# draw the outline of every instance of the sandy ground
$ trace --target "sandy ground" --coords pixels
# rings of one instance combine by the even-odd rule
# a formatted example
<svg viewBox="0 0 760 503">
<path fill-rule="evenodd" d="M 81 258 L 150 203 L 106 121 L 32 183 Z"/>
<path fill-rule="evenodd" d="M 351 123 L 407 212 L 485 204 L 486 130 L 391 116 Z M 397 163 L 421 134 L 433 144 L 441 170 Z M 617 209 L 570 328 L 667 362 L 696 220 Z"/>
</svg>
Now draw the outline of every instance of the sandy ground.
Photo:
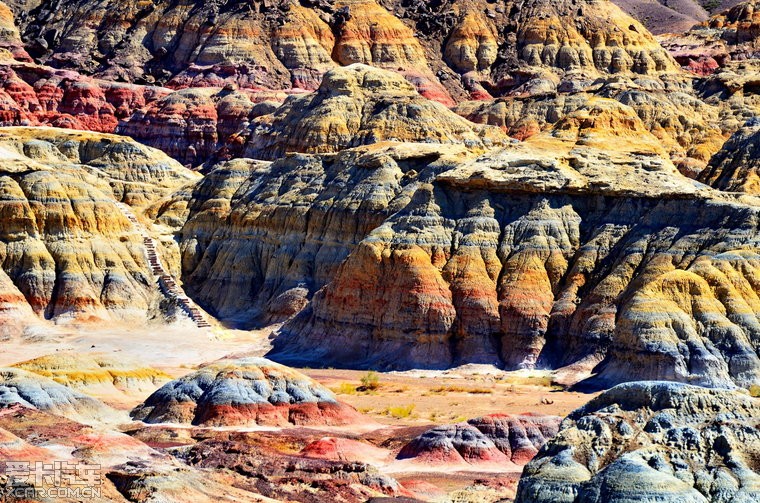
<svg viewBox="0 0 760 503">
<path fill-rule="evenodd" d="M 377 372 L 375 389 L 367 389 L 361 384 L 368 372 L 337 369 L 299 369 L 334 391 L 340 399 L 371 418 L 366 428 L 355 428 L 344 431 L 340 428 L 323 428 L 321 434 L 348 436 L 360 435 L 368 441 L 393 449 L 436 424 L 447 424 L 493 413 L 558 415 L 563 416 L 590 400 L 593 395 L 565 391 L 556 382 L 562 377 L 548 371 L 524 371 L 506 372 L 488 365 L 470 365 L 444 371 L 417 370 L 404 372 Z M 226 356 L 266 354 L 270 347 L 269 335 L 275 327 L 257 331 L 237 331 L 218 328 L 200 329 L 188 323 L 152 328 L 117 328 L 60 327 L 33 330 L 1 342 L 0 367 L 61 351 L 104 354 L 115 358 L 139 362 L 176 377 L 189 373 L 200 365 Z M 437 486 L 457 501 L 473 501 L 472 497 L 495 501 L 489 495 L 512 494 L 521 469 L 516 465 L 494 467 L 480 466 L 409 465 L 391 459 L 378 465 L 380 470 L 410 484 L 420 480 Z M 124 413 L 143 401 L 153 390 L 115 393 L 105 386 L 102 394 L 93 394 Z M 264 432 L 277 433 L 277 429 L 251 428 L 251 434 L 255 436 Z M 458 491 L 463 491 L 461 499 L 454 498 Z M 184 429 L 174 424 L 175 432 Z M 288 431 L 281 431 L 280 435 L 288 436 Z M 249 430 L 236 428 L 241 433 Z"/>
<path fill-rule="evenodd" d="M 537 413 L 563 416 L 588 401 L 593 395 L 563 391 L 555 382 L 553 374 L 547 371 L 525 371 L 505 372 L 488 365 L 469 365 L 446 371 L 418 371 L 377 373 L 378 388 L 373 390 L 361 390 L 361 380 L 368 372 L 336 369 L 299 369 L 335 392 L 339 398 L 381 423 L 391 425 L 416 425 L 430 423 L 450 423 L 492 413 Z M 4 342 L 0 358 L 0 367 L 61 351 L 92 352 L 135 360 L 163 371 L 174 377 L 186 374 L 202 364 L 230 355 L 264 355 L 270 347 L 269 335 L 275 327 L 254 331 L 240 331 L 217 328 L 199 329 L 189 324 L 178 324 L 171 326 L 161 326 L 154 328 L 124 328 L 56 327 L 55 332 L 41 329 Z M 137 405 L 144 397 L 137 394 L 133 399 L 125 401 L 119 396 L 119 408 Z"/>
<path fill-rule="evenodd" d="M 376 390 L 361 391 L 361 379 L 368 374 L 363 371 L 328 369 L 320 370 L 300 369 L 305 373 L 333 390 L 339 398 L 384 424 L 450 423 L 494 413 L 520 414 L 527 413 L 564 416 L 591 399 L 595 395 L 564 391 L 552 383 L 552 373 L 547 371 L 526 371 L 504 372 L 489 366 L 468 366 L 446 371 L 421 371 L 377 373 L 378 385 Z"/>
</svg>

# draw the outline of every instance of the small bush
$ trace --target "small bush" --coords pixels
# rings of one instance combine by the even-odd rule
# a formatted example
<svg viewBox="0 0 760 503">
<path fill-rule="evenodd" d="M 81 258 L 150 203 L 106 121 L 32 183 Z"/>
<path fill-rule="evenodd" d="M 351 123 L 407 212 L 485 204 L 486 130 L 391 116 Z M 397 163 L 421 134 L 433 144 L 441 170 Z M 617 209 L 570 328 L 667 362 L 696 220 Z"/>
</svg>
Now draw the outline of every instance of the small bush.
<svg viewBox="0 0 760 503">
<path fill-rule="evenodd" d="M 760 385 L 751 385 L 749 388 L 749 392 L 752 397 L 760 397 Z"/>
<path fill-rule="evenodd" d="M 411 405 L 402 406 L 388 407 L 386 410 L 386 414 L 394 418 L 399 419 L 409 418 L 412 414 L 415 408 L 415 404 L 409 404 Z"/>
<path fill-rule="evenodd" d="M 361 379 L 361 385 L 364 390 L 375 390 L 379 388 L 379 377 L 376 372 L 372 371 L 368 371 Z"/>
<path fill-rule="evenodd" d="M 333 389 L 334 392 L 338 394 L 351 395 L 356 394 L 357 390 L 356 386 L 350 383 L 346 383 L 344 382 L 339 385 L 337 389 Z"/>
<path fill-rule="evenodd" d="M 489 388 L 475 387 L 470 387 L 454 385 L 449 386 L 441 386 L 431 389 L 432 393 L 440 394 L 449 393 L 459 393 L 482 394 L 491 394 L 494 390 Z"/>
</svg>

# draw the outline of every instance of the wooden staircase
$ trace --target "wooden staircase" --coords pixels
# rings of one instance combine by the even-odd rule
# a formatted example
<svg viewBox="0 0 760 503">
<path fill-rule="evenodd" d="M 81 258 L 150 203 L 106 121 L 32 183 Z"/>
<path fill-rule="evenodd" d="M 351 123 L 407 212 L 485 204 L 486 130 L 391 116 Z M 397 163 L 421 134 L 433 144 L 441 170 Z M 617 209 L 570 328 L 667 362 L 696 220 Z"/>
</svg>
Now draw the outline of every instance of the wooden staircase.
<svg viewBox="0 0 760 503">
<path fill-rule="evenodd" d="M 163 265 L 157 252 L 155 241 L 150 236 L 146 228 L 139 222 L 129 206 L 120 202 L 115 203 L 119 209 L 132 224 L 136 231 L 141 234 L 149 265 L 163 295 L 169 299 L 175 300 L 199 328 L 205 328 L 211 326 L 203 311 L 187 296 L 182 288 L 177 284 L 175 280 L 167 271 Z"/>
</svg>

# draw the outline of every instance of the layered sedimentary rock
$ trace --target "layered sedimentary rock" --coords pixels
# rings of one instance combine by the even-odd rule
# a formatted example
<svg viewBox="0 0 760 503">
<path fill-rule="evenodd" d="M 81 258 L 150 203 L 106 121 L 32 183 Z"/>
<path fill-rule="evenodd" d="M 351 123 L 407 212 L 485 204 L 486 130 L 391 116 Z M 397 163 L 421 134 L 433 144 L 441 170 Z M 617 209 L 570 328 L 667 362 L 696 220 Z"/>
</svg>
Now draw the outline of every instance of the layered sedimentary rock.
<svg viewBox="0 0 760 503">
<path fill-rule="evenodd" d="M 712 157 L 708 166 L 700 175 L 699 180 L 722 190 L 760 194 L 760 119 L 753 119 L 748 122 L 727 141 L 719 152 Z"/>
<path fill-rule="evenodd" d="M 326 74 L 317 93 L 289 99 L 273 113 L 254 120 L 250 127 L 250 137 L 244 149 L 245 158 L 275 159 L 288 152 L 320 153 L 341 151 L 346 148 L 385 141 L 444 143 L 461 143 L 473 148 L 484 148 L 504 143 L 506 139 L 497 129 L 473 124 L 453 113 L 440 104 L 422 98 L 411 84 L 396 74 L 359 64 L 333 70 Z"/>
<path fill-rule="evenodd" d="M 732 201 L 680 175 L 669 161 L 657 154 L 657 141 L 649 139 L 650 151 L 644 149 L 646 134 L 593 127 L 597 122 L 578 115 L 559 122 L 552 134 L 535 137 L 525 144 L 497 151 L 439 173 L 419 168 L 404 206 L 369 233 L 348 255 L 329 282 L 317 292 L 304 310 L 284 326 L 275 342 L 273 357 L 286 361 L 394 368 L 426 367 L 441 368 L 467 362 L 500 362 L 510 368 L 540 366 L 558 367 L 582 361 L 598 363 L 599 383 L 607 384 L 645 376 L 709 384 L 757 383 L 760 367 L 753 341 L 757 336 L 757 207 Z"/>
<path fill-rule="evenodd" d="M 459 105 L 455 110 L 468 119 L 478 123 L 498 126 L 508 134 L 519 139 L 525 139 L 544 131 L 551 130 L 558 121 L 573 113 L 592 116 L 607 115 L 612 120 L 617 116 L 617 127 L 627 129 L 640 127 L 638 121 L 630 120 L 631 111 L 640 119 L 644 127 L 656 137 L 672 159 L 684 173 L 692 173 L 695 178 L 725 141 L 725 135 L 735 131 L 737 124 L 729 118 L 734 113 L 722 114 L 721 107 L 705 103 L 694 95 L 687 87 L 674 83 L 675 89 L 656 81 L 617 79 L 602 83 L 588 92 L 553 93 L 548 95 L 502 98 L 490 101 L 466 102 Z"/>
<path fill-rule="evenodd" d="M 98 354 L 80 354 L 63 351 L 40 357 L 13 365 L 14 368 L 19 368 L 49 378 L 60 384 L 82 391 L 96 395 L 123 392 L 137 392 L 152 391 L 170 379 L 168 375 L 151 367 L 145 367 L 137 362 L 120 359 Z"/>
<path fill-rule="evenodd" d="M 37 374 L 19 369 L 8 368 L 0 370 L 0 405 L 6 406 L 17 404 L 68 418 L 76 421 L 89 422 L 105 420 L 113 420 L 116 416 L 115 412 L 98 400 Z"/>
<path fill-rule="evenodd" d="M 415 190 L 419 171 L 424 179 L 449 168 L 471 155 L 464 147 L 427 144 L 382 144 L 345 151 L 331 156 L 296 155 L 270 163 L 241 159 L 222 163 L 213 169 L 190 195 L 189 216 L 180 233 L 184 286 L 206 310 L 225 320 L 245 324 L 252 321 L 281 321 L 301 310 L 310 296 L 333 278 L 341 262 L 364 237 L 390 215 L 404 207 Z M 177 202 L 165 206 L 169 214 Z"/>
<path fill-rule="evenodd" d="M 12 4 L 21 15 L 22 30 L 35 55 L 43 61 L 115 80 L 167 83 L 174 87 L 219 86 L 232 82 L 251 89 L 317 88 L 321 74 L 337 65 L 363 63 L 402 73 L 425 96 L 448 105 L 466 96 L 483 97 L 521 85 L 527 66 L 549 66 L 553 72 L 579 71 L 586 76 L 611 73 L 655 74 L 676 68 L 643 26 L 609 2 L 550 2 L 543 0 L 518 5 L 511 2 L 498 3 L 476 0 L 430 4 L 395 1 L 341 0 L 322 2 L 231 2 L 223 6 L 196 2 L 173 6 L 151 1 L 145 5 L 102 0 L 93 5 L 79 0 L 67 0 L 60 6 L 46 0 L 33 7 Z"/>
<path fill-rule="evenodd" d="M 132 411 L 132 418 L 149 423 L 172 422 L 211 426 L 277 425 L 340 425 L 362 423 L 362 416 L 351 407 L 338 401 L 330 391 L 296 371 L 261 358 L 248 358 L 237 360 L 225 360 L 203 367 L 198 371 L 166 384 L 152 395 L 142 404 Z"/>
<path fill-rule="evenodd" d="M 9 52 L 15 59 L 27 61 L 31 59 L 25 50 L 22 43 L 19 32 L 16 26 L 13 13 L 5 3 L 0 2 L 0 48 Z"/>
<path fill-rule="evenodd" d="M 80 479 L 62 476 L 55 486 L 61 489 L 54 501 L 71 502 L 81 501 L 82 497 L 66 497 L 67 494 L 81 494 L 84 480 L 95 490 L 85 494 L 88 500 L 99 502 L 129 501 L 150 502 L 164 501 L 209 503 L 213 501 L 235 501 L 251 503 L 267 503 L 272 501 L 253 492 L 232 487 L 229 476 L 219 472 L 197 470 L 181 463 L 167 454 L 153 449 L 141 441 L 118 431 L 104 429 L 101 425 L 90 426 L 42 411 L 17 404 L 0 408 L 0 457 L 9 461 L 26 461 L 50 464 L 54 462 L 64 463 L 64 467 L 80 465 Z M 26 487 L 50 490 L 50 478 L 37 482 L 34 477 L 20 477 L 21 494 Z"/>
<path fill-rule="evenodd" d="M 683 67 L 699 75 L 708 75 L 732 61 L 755 59 L 760 55 L 758 40 L 760 21 L 757 11 L 758 4 L 755 0 L 740 2 L 733 2 L 725 10 L 721 9 L 714 15 L 684 33 L 679 30 L 671 30 L 671 34 L 661 38 L 662 43 Z"/>
<path fill-rule="evenodd" d="M 524 464 L 531 459 L 545 442 L 556 434 L 559 426 L 560 418 L 548 416 L 513 416 L 496 414 L 473 419 L 463 423 L 439 426 L 427 431 L 402 448 L 397 457 L 399 459 L 411 459 L 416 462 L 431 464 L 458 464 L 463 462 L 471 464 L 487 463 L 498 464 Z"/>
<path fill-rule="evenodd" d="M 252 94 L 225 89 L 209 88 L 194 88 L 177 91 L 151 103 L 147 107 L 137 110 L 120 125 L 117 132 L 133 138 L 143 143 L 159 149 L 186 165 L 197 166 L 206 161 L 226 143 L 235 141 L 231 137 L 247 126 L 256 117 L 272 112 L 278 103 L 270 101 L 256 103 L 257 97 Z"/>
<path fill-rule="evenodd" d="M 756 454 L 760 448 L 760 434 L 755 426 L 760 407 L 757 400 L 736 391 L 709 389 L 666 382 L 643 382 L 620 385 L 604 393 L 568 416 L 555 437 L 549 441 L 525 468 L 518 489 L 516 503 L 580 503 L 604 501 L 679 502 L 752 501 L 760 497 L 760 470 Z"/>
<path fill-rule="evenodd" d="M 4 126 L 24 126 L 47 125 L 58 127 L 114 133 L 120 119 L 129 118 L 134 111 L 156 99 L 169 93 L 169 89 L 112 82 L 89 78 L 72 71 L 59 70 L 44 66 L 7 59 L 0 61 L 0 73 L 2 80 L 0 87 L 0 124 Z"/>
<path fill-rule="evenodd" d="M 22 302 L 18 317 L 30 308 L 38 317 L 55 320 L 128 319 L 145 321 L 151 312 L 155 315 L 159 296 L 146 255 L 142 237 L 116 206 L 119 200 L 139 208 L 198 178 L 162 153 L 121 137 L 46 128 L 6 128 L 0 136 L 0 192 L 3 226 L 0 236 L 0 261 L 2 265 L 2 299 Z"/>
</svg>

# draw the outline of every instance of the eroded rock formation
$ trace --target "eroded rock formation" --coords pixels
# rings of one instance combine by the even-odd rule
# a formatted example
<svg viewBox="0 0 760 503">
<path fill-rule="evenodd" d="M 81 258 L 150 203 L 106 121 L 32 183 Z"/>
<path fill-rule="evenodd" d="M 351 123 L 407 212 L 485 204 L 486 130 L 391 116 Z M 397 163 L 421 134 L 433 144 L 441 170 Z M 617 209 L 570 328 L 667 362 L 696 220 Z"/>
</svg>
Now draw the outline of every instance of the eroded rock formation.
<svg viewBox="0 0 760 503">
<path fill-rule="evenodd" d="M 342 425 L 363 422 L 362 416 L 351 407 L 338 401 L 330 391 L 296 371 L 261 358 L 249 358 L 237 360 L 225 360 L 205 366 L 198 371 L 168 383 L 154 393 L 142 404 L 132 411 L 132 418 L 149 423 L 171 422 L 211 426 L 277 425 Z"/>
<path fill-rule="evenodd" d="M 719 152 L 713 156 L 707 168 L 700 173 L 699 180 L 722 190 L 751 193 L 756 195 L 760 194 L 760 119 L 753 119 L 748 122 L 727 141 Z"/>
<path fill-rule="evenodd" d="M 18 404 L 52 414 L 87 423 L 112 420 L 117 416 L 116 412 L 97 400 L 82 393 L 35 373 L 19 369 L 6 368 L 0 370 L 0 405 L 5 406 Z"/>
<path fill-rule="evenodd" d="M 573 413 L 564 420 L 556 437 L 550 440 L 524 469 L 516 499 L 516 503 L 586 503 L 602 501 L 679 502 L 752 501 L 760 497 L 760 470 L 756 454 L 760 448 L 760 435 L 756 427 L 756 418 L 760 411 L 757 400 L 739 392 L 719 389 L 711 390 L 682 384 L 659 382 L 642 382 L 620 385 L 604 393 Z"/>
<path fill-rule="evenodd" d="M 390 140 L 400 142 L 457 143 L 480 149 L 505 143 L 506 139 L 496 128 L 480 126 L 468 122 L 439 104 L 421 97 L 412 85 L 394 73 L 375 69 L 365 65 L 357 64 L 327 72 L 317 93 L 290 99 L 273 113 L 254 120 L 250 127 L 250 137 L 244 149 L 244 156 L 262 159 L 275 159 L 288 152 L 322 153 L 339 151 L 346 148 Z"/>
<path fill-rule="evenodd" d="M 0 135 L 0 192 L 3 226 L 0 236 L 0 246 L 2 297 L 17 308 L 6 310 L 7 315 L 21 321 L 29 309 L 44 319 L 87 321 L 92 320 L 126 319 L 146 321 L 150 314 L 157 315 L 159 293 L 152 276 L 141 237 L 116 207 L 117 200 L 138 207 L 144 207 L 166 194 L 196 180 L 198 176 L 182 167 L 162 153 L 121 137 L 46 128 L 6 128 Z"/>
<path fill-rule="evenodd" d="M 398 455 L 398 459 L 411 459 L 416 462 L 426 463 L 457 464 L 462 463 L 477 464 L 481 463 L 506 464 L 512 463 L 521 465 L 532 459 L 542 445 L 557 433 L 560 417 L 543 417 L 530 415 L 520 416 L 500 415 L 496 414 L 472 419 L 464 423 L 438 426 L 427 431 L 402 448 Z"/>
</svg>

